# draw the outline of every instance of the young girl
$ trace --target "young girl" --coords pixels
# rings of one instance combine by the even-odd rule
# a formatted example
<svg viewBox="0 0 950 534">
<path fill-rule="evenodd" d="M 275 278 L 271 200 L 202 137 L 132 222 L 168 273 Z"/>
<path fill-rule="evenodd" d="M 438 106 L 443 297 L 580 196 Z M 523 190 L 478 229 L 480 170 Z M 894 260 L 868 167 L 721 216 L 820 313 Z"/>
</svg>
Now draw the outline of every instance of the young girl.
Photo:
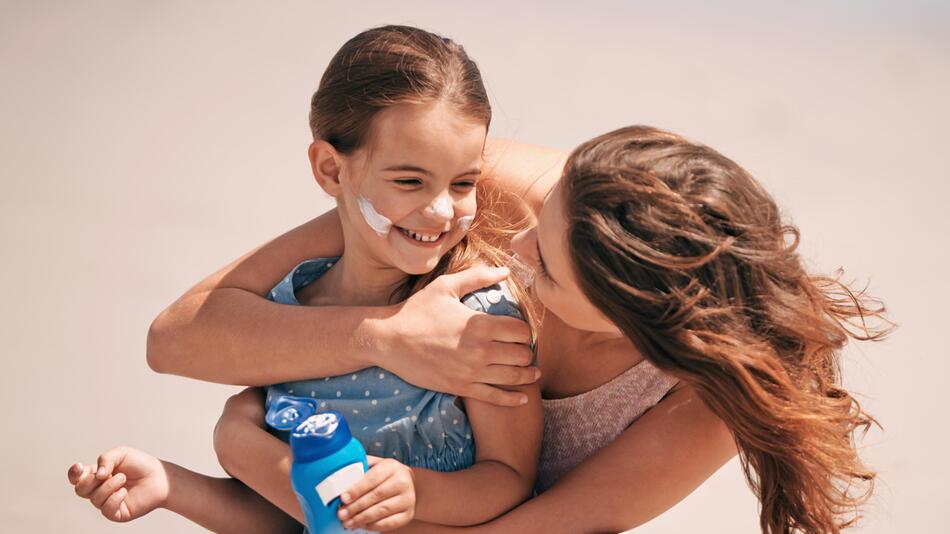
<svg viewBox="0 0 950 534">
<path fill-rule="evenodd" d="M 348 41 L 331 61 L 312 100 L 310 120 L 314 141 L 309 151 L 313 174 L 320 186 L 336 200 L 345 246 L 342 257 L 310 259 L 298 265 L 268 293 L 268 299 L 283 305 L 326 306 L 346 305 L 383 306 L 406 298 L 435 277 L 480 263 L 499 263 L 504 260 L 501 232 L 486 223 L 476 205 L 488 198 L 479 182 L 487 129 L 491 113 L 478 70 L 460 46 L 444 38 L 413 28 L 392 26 L 368 30 Z M 283 394 L 314 398 L 322 408 L 343 411 L 354 434 L 372 456 L 370 470 L 361 481 L 342 495 L 341 519 L 347 528 L 392 529 L 417 519 L 436 524 L 467 525 L 485 522 L 512 508 L 531 495 L 539 452 L 542 422 L 538 386 L 523 386 L 528 402 L 513 409 L 421 389 L 378 367 L 318 380 L 288 382 L 268 388 L 267 404 Z M 199 485 L 218 502 L 214 510 L 168 507 L 206 526 L 221 526 L 211 514 L 226 516 L 234 509 L 253 516 L 253 525 L 264 524 L 275 515 L 255 495 L 161 463 L 139 451 L 123 449 L 104 454 L 94 475 L 79 463 L 70 470 L 70 481 L 112 520 L 130 520 L 155 507 L 183 501 L 172 494 L 194 493 Z M 467 296 L 463 301 L 477 311 L 521 317 L 504 285 Z M 297 502 L 281 502 L 280 507 L 298 519 L 302 518 Z M 169 471 L 174 471 L 182 482 L 168 485 Z"/>
</svg>

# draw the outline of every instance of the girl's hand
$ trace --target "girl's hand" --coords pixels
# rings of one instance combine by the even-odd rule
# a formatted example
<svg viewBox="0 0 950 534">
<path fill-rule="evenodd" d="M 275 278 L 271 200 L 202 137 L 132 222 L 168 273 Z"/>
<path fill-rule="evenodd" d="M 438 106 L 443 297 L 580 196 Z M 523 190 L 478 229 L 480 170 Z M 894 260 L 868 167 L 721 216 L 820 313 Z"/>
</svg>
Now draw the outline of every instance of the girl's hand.
<svg viewBox="0 0 950 534">
<path fill-rule="evenodd" d="M 342 504 L 337 514 L 346 529 L 362 528 L 373 531 L 388 531 L 407 525 L 414 518 L 415 504 L 415 490 L 411 468 L 395 460 L 368 456 L 369 470 L 362 479 L 341 495 Z"/>
<path fill-rule="evenodd" d="M 492 285 L 507 278 L 509 269 L 480 266 L 457 273 L 441 276 L 396 307 L 396 313 L 383 320 L 384 326 L 378 329 L 378 346 L 385 359 L 377 363 L 410 383 L 422 388 L 475 399 L 501 406 L 521 406 L 524 394 L 502 388 L 535 383 L 539 376 L 537 369 L 531 366 L 533 355 L 530 347 L 530 330 L 526 323 L 518 319 L 476 312 L 460 302 L 461 297 L 475 290 Z"/>
<path fill-rule="evenodd" d="M 92 465 L 74 464 L 69 469 L 67 475 L 78 496 L 89 499 L 93 506 L 100 510 L 107 519 L 118 522 L 126 522 L 142 516 L 157 508 L 166 505 L 169 493 L 169 481 L 164 464 L 158 459 L 144 452 L 128 447 L 118 447 L 100 455 L 97 463 Z"/>
</svg>

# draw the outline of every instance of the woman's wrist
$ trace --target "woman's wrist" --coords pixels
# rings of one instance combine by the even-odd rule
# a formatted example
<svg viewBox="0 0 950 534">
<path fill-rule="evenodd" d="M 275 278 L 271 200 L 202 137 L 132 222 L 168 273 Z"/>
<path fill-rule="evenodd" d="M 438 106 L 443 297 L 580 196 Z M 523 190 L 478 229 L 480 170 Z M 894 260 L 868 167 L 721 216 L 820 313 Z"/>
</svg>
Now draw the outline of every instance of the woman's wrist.
<svg viewBox="0 0 950 534">
<path fill-rule="evenodd" d="M 359 361 L 368 367 L 377 366 L 393 372 L 393 360 L 401 357 L 399 322 L 400 318 L 398 313 L 402 303 L 393 305 L 363 308 L 359 309 L 366 315 L 360 323 L 354 334 L 355 354 Z"/>
</svg>

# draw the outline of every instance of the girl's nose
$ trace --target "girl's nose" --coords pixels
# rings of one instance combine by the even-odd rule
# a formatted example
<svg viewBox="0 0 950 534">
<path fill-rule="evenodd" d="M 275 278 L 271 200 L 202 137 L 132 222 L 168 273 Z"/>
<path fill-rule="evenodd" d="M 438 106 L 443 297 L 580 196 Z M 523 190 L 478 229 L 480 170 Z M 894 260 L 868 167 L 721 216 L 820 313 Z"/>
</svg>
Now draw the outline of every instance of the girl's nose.
<svg viewBox="0 0 950 534">
<path fill-rule="evenodd" d="M 441 221 L 451 221 L 454 217 L 454 209 L 452 199 L 445 195 L 439 195 L 427 206 L 423 210 L 424 214 L 434 219 Z"/>
</svg>

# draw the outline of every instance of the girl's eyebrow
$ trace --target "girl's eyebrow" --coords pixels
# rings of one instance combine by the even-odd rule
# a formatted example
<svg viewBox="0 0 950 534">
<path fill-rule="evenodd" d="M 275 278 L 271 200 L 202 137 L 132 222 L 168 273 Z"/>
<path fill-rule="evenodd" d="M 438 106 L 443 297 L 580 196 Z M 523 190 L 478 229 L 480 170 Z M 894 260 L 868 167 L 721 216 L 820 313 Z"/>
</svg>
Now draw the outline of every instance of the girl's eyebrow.
<svg viewBox="0 0 950 534">
<path fill-rule="evenodd" d="M 415 165 L 407 164 L 400 164 L 387 167 L 382 170 L 386 171 L 409 172 L 423 174 L 430 176 L 433 174 L 431 171 Z M 456 178 L 471 175 L 481 175 L 481 169 L 476 167 L 462 173 L 455 177 Z"/>
</svg>

